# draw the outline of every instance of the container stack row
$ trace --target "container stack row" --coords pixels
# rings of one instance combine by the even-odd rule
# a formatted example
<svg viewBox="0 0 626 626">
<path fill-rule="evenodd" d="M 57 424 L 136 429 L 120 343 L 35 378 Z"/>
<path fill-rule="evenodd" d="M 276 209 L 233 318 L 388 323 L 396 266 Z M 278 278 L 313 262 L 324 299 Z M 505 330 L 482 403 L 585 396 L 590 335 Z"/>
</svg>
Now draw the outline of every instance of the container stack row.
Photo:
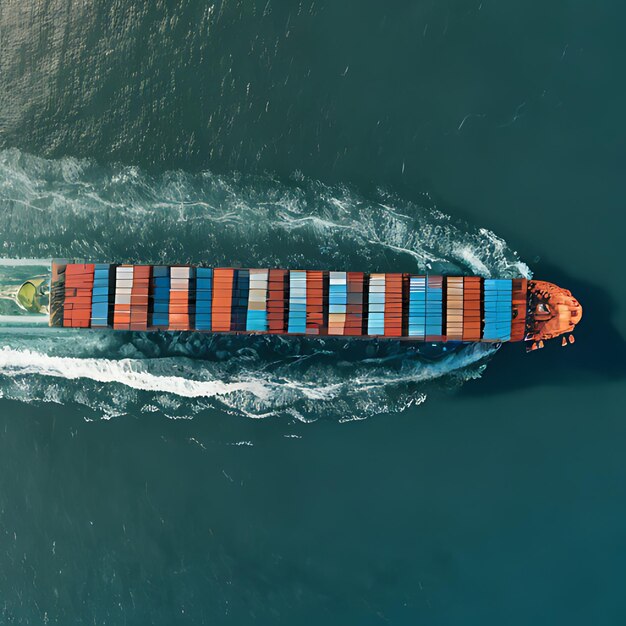
<svg viewBox="0 0 626 626">
<path fill-rule="evenodd" d="M 360 336 L 364 334 L 364 317 L 363 313 L 364 297 L 364 274 L 361 272 L 347 272 L 347 295 L 346 318 L 344 329 L 344 335 L 353 336 Z"/>
<path fill-rule="evenodd" d="M 246 331 L 267 332 L 268 330 L 267 298 L 268 286 L 268 270 L 264 269 L 250 269 L 250 286 L 248 308 Z"/>
<path fill-rule="evenodd" d="M 188 267 L 177 266 L 170 268 L 170 295 L 169 318 L 169 330 L 188 330 L 193 327 L 191 325 L 190 308 L 190 291 L 192 278 L 192 268 Z"/>
<path fill-rule="evenodd" d="M 325 329 L 324 320 L 324 306 L 325 296 L 324 271 L 306 270 L 306 333 L 312 335 L 318 335 L 323 333 Z"/>
<path fill-rule="evenodd" d="M 448 277 L 446 280 L 447 293 L 446 306 L 446 336 L 448 340 L 459 341 L 463 341 L 464 302 L 463 298 L 464 284 L 462 277 Z"/>
<path fill-rule="evenodd" d="M 267 308 L 268 318 L 268 329 L 270 333 L 282 333 L 286 332 L 286 319 L 287 303 L 286 299 L 287 287 L 288 271 L 280 269 L 269 269 Z"/>
<path fill-rule="evenodd" d="M 250 283 L 250 274 L 248 269 L 235 269 L 233 276 L 234 285 L 232 299 L 231 325 L 230 330 L 240 332 L 246 330 L 246 325 Z"/>
<path fill-rule="evenodd" d="M 483 340 L 496 342 L 509 341 L 511 337 L 512 307 L 512 285 L 511 280 L 495 279 L 485 279 L 483 284 L 484 292 L 483 298 L 484 314 L 484 319 Z"/>
<path fill-rule="evenodd" d="M 406 337 L 423 341 L 502 341 L 524 339 L 527 301 L 527 281 L 523 279 L 507 280 L 469 277 L 418 276 L 396 273 L 377 273 L 368 275 L 360 272 L 248 269 L 91 264 L 68 264 L 53 268 L 51 323 L 56 325 L 133 330 L 195 330 L 209 332 L 258 332 L 320 335 Z"/>
<path fill-rule="evenodd" d="M 384 335 L 385 327 L 385 281 L 386 275 L 378 273 L 370 275 L 368 297 L 368 314 L 367 335 Z"/>
<path fill-rule="evenodd" d="M 171 287 L 170 268 L 166 266 L 154 266 L 152 274 L 152 295 L 153 299 L 152 326 L 162 329 L 169 328 L 170 291 Z"/>
<path fill-rule="evenodd" d="M 64 307 L 63 326 L 67 327 L 84 328 L 90 327 L 92 303 L 92 294 L 94 279 L 94 264 L 73 264 L 67 266 L 65 274 L 65 284 Z"/>
<path fill-rule="evenodd" d="M 114 309 L 113 328 L 120 330 L 130 330 L 131 314 L 131 299 L 133 283 L 134 270 L 134 266 L 123 265 L 116 268 L 115 288 Z"/>
<path fill-rule="evenodd" d="M 110 298 L 111 266 L 108 264 L 94 264 L 94 279 L 92 295 L 91 314 L 91 327 L 96 328 L 108 328 L 110 324 L 110 314 L 111 310 L 110 303 Z"/>
<path fill-rule="evenodd" d="M 306 271 L 296 270 L 289 271 L 289 297 L 288 320 L 288 332 L 291 334 L 304 334 L 306 330 Z"/>
<path fill-rule="evenodd" d="M 134 266 L 133 279 L 133 284 L 131 294 L 130 325 L 130 330 L 146 330 L 148 327 L 148 315 L 149 295 L 151 272 L 151 266 Z"/>
<path fill-rule="evenodd" d="M 468 342 L 473 342 L 480 341 L 482 334 L 482 284 L 483 280 L 479 277 L 463 277 L 463 341 Z"/>
<path fill-rule="evenodd" d="M 409 280 L 409 304 L 408 327 L 408 336 L 420 340 L 425 340 L 426 332 L 426 276 L 411 276 Z"/>
<path fill-rule="evenodd" d="M 195 283 L 195 329 L 202 331 L 210 331 L 212 327 L 212 304 L 213 270 L 210 268 L 196 268 L 195 272 L 196 276 Z"/>
<path fill-rule="evenodd" d="M 214 285 L 212 309 L 212 330 L 219 332 L 230 332 L 232 305 L 232 294 L 234 275 L 234 269 L 214 269 Z"/>
<path fill-rule="evenodd" d="M 348 296 L 347 272 L 337 272 L 331 271 L 329 274 L 329 298 L 328 335 L 344 335 L 347 314 Z"/>
<path fill-rule="evenodd" d="M 401 337 L 403 329 L 403 312 L 404 308 L 403 289 L 403 275 L 399 273 L 387 273 L 385 276 L 384 335 L 388 337 Z"/>
<path fill-rule="evenodd" d="M 440 341 L 444 340 L 443 331 L 443 278 L 440 276 L 428 276 L 426 282 L 426 314 L 425 337 L 426 341 Z"/>
</svg>

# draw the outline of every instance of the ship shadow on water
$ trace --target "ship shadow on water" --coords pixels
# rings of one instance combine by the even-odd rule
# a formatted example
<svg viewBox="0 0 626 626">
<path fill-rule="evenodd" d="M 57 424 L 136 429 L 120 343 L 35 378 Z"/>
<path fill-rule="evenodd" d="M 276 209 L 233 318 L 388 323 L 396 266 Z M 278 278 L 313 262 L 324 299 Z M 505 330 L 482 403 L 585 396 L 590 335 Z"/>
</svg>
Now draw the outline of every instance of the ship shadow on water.
<svg viewBox="0 0 626 626">
<path fill-rule="evenodd" d="M 579 279 L 550 264 L 540 263 L 535 275 L 548 277 L 551 282 L 569 289 L 583 306 L 583 318 L 575 333 L 576 343 L 562 348 L 560 338 L 547 342 L 544 349 L 525 354 L 525 345 L 518 343 L 503 346 L 496 357 L 497 366 L 489 367 L 481 379 L 463 387 L 461 392 L 465 397 L 502 393 L 545 385 L 579 386 L 603 380 L 608 382 L 626 379 L 626 342 L 613 322 L 616 306 L 611 294 L 594 284 Z"/>
</svg>

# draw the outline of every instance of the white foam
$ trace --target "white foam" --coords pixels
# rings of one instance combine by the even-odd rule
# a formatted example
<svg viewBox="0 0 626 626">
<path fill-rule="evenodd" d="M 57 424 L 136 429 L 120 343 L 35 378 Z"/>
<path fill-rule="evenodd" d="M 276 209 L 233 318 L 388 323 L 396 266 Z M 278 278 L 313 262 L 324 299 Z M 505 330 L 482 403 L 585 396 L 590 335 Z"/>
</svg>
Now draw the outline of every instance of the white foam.
<svg viewBox="0 0 626 626">
<path fill-rule="evenodd" d="M 300 176 L 295 184 L 286 185 L 270 176 L 250 177 L 216 175 L 207 171 L 193 176 L 177 170 L 152 179 L 136 167 L 96 168 L 91 162 L 72 159 L 46 160 L 13 149 L 0 151 L 0 201 L 13 208 L 0 215 L 0 229 L 16 233 L 3 252 L 17 256 L 41 256 L 53 249 L 54 255 L 148 262 L 193 262 L 231 263 L 235 254 L 237 262 L 250 266 L 321 266 L 339 270 L 348 262 L 352 268 L 391 272 L 401 262 L 405 271 L 424 271 L 440 261 L 448 272 L 471 271 L 496 277 L 525 274 L 527 269 L 503 241 L 486 229 L 474 229 L 454 220 L 437 209 L 426 195 L 420 197 L 427 205 L 421 206 L 380 190 L 375 198 L 367 198 L 342 185 L 329 186 Z M 98 239 L 82 240 L 80 233 L 99 232 Z M 280 256 L 270 242 L 281 240 Z M 390 259 L 389 252 L 402 256 Z"/>
<path fill-rule="evenodd" d="M 306 422 L 320 414 L 334 414 L 343 419 L 356 419 L 391 410 L 400 411 L 424 401 L 426 396 L 416 385 L 451 375 L 460 381 L 476 377 L 483 368 L 470 367 L 494 353 L 497 348 L 484 344 L 473 344 L 432 363 L 408 359 L 399 369 L 357 362 L 352 363 L 348 372 L 332 363 L 318 364 L 312 369 L 292 369 L 287 361 L 273 373 L 265 371 L 262 363 L 237 362 L 237 380 L 229 381 L 232 376 L 220 363 L 209 361 L 193 361 L 183 357 L 168 359 L 131 359 L 81 358 L 50 355 L 29 349 L 17 349 L 6 346 L 0 350 L 0 374 L 12 381 L 1 386 L 9 392 L 8 397 L 30 401 L 78 402 L 107 416 L 123 414 L 140 401 L 133 390 L 152 392 L 157 395 L 152 402 L 148 401 L 150 409 L 174 417 L 203 410 L 207 405 L 190 403 L 194 399 L 213 399 L 219 401 L 227 411 L 254 418 L 262 418 L 284 413 Z M 94 393 L 75 387 L 43 384 L 41 377 L 74 380 L 88 380 L 108 384 Z M 111 383 L 125 386 L 129 391 L 125 394 L 119 389 L 107 388 Z M 173 369 L 181 375 L 166 375 Z"/>
<path fill-rule="evenodd" d="M 104 261 L 231 264 L 253 267 L 313 267 L 342 270 L 472 273 L 495 277 L 529 276 L 528 268 L 508 246 L 491 231 L 471 227 L 442 213 L 425 194 L 415 204 L 381 190 L 373 197 L 365 197 L 342 185 L 329 186 L 299 175 L 287 185 L 270 176 L 217 175 L 207 171 L 196 175 L 176 170 L 153 178 L 134 166 L 103 166 L 76 159 L 46 160 L 12 149 L 0 151 L 0 204 L 11 209 L 0 212 L 0 232 L 12 233 L 1 254 L 18 257 L 75 256 Z M 74 333 L 41 327 L 27 330 L 0 328 L 0 394 L 28 401 L 55 401 L 82 404 L 112 416 L 133 410 L 147 402 L 137 391 L 153 392 L 147 404 L 166 415 L 193 415 L 219 401 L 224 411 L 257 418 L 286 414 L 305 422 L 318 415 L 358 418 L 390 410 L 402 410 L 425 399 L 421 383 L 448 376 L 461 380 L 477 376 L 483 368 L 475 365 L 494 351 L 492 346 L 467 346 L 431 364 L 415 356 L 409 345 L 356 359 L 332 348 L 333 357 L 324 359 L 330 348 L 322 343 L 300 355 L 298 340 L 283 338 L 279 349 L 266 346 L 259 353 L 240 351 L 242 345 L 216 338 L 224 347 L 210 348 L 176 339 L 172 345 L 148 337 L 130 340 L 105 333 Z M 105 384 L 59 384 L 59 379 L 92 381 Z"/>
<path fill-rule="evenodd" d="M 69 380 L 88 379 L 103 383 L 117 383 L 139 390 L 167 393 L 188 398 L 209 398 L 243 391 L 248 392 L 261 399 L 268 399 L 269 391 L 263 384 L 253 381 L 226 383 L 218 380 L 206 381 L 197 381 L 175 376 L 158 376 L 139 369 L 143 364 L 139 361 L 128 359 L 117 360 L 61 357 L 50 356 L 29 350 L 15 350 L 5 346 L 0 351 L 0 373 L 11 377 L 29 375 L 36 375 L 61 378 Z"/>
</svg>

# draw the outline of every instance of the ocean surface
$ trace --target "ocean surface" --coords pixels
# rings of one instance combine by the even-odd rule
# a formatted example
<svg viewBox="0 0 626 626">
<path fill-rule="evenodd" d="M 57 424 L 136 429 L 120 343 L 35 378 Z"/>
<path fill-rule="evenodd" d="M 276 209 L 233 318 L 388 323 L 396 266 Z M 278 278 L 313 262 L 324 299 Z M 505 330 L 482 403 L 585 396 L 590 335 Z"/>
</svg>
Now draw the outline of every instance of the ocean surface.
<svg viewBox="0 0 626 626">
<path fill-rule="evenodd" d="M 480 274 L 495 277 L 536 276 L 570 288 L 585 308 L 574 346 L 552 346 L 526 356 L 523 346 L 458 346 L 440 350 L 388 341 L 58 331 L 44 327 L 0 329 L 0 624 L 449 625 L 612 625 L 626 622 L 626 422 L 626 289 L 623 277 L 626 82 L 622 81 L 626 8 L 620 3 L 465 0 L 398 2 L 302 0 L 164 1 L 3 0 L 0 4 L 0 257 L 73 257 L 112 261 Z"/>
</svg>

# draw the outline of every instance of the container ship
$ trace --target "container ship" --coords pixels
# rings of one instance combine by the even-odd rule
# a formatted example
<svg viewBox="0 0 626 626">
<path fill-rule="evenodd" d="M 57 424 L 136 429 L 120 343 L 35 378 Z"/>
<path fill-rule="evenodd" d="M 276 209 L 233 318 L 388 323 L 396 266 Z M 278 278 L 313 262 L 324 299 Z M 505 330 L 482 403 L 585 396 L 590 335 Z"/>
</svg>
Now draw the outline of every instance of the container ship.
<svg viewBox="0 0 626 626">
<path fill-rule="evenodd" d="M 134 331 L 188 331 L 210 333 L 274 334 L 289 336 L 317 336 L 385 338 L 419 342 L 526 342 L 528 351 L 543 347 L 545 341 L 560 337 L 563 346 L 574 342 L 573 331 L 582 318 L 582 307 L 569 291 L 546 281 L 522 279 L 496 279 L 473 276 L 449 276 L 341 271 L 223 268 L 184 265 L 170 266 L 50 261 L 0 260 L 0 324 L 47 323 L 50 327 Z"/>
</svg>

